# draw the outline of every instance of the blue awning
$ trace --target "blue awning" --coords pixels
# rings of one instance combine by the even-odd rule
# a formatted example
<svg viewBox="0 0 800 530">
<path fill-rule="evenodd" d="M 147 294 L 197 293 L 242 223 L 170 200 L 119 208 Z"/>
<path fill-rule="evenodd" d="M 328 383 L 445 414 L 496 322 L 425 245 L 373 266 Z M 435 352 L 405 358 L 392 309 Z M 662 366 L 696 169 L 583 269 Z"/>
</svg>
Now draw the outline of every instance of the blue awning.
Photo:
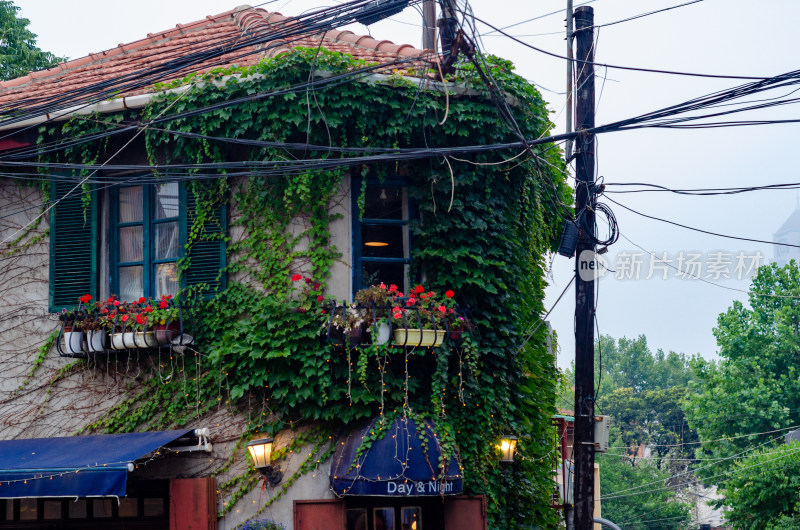
<svg viewBox="0 0 800 530">
<path fill-rule="evenodd" d="M 121 497 L 125 495 L 127 475 L 134 461 L 147 455 L 193 431 L 193 429 L 186 430 L 31 439 L 21 439 L 0 441 L 0 499 L 39 497 L 77 497 L 100 496 Z"/>
<path fill-rule="evenodd" d="M 441 474 L 440 461 L 441 451 L 438 435 L 433 424 L 427 421 L 422 428 L 428 449 L 424 452 L 415 421 L 409 418 L 397 417 L 382 437 L 374 441 L 368 450 L 359 455 L 358 451 L 365 436 L 377 428 L 377 419 L 351 432 L 345 440 L 338 442 L 331 467 L 330 482 L 333 492 L 340 496 L 350 495 L 373 496 L 431 496 L 460 494 L 463 490 L 462 475 L 456 454 L 450 458 L 445 474 Z"/>
</svg>

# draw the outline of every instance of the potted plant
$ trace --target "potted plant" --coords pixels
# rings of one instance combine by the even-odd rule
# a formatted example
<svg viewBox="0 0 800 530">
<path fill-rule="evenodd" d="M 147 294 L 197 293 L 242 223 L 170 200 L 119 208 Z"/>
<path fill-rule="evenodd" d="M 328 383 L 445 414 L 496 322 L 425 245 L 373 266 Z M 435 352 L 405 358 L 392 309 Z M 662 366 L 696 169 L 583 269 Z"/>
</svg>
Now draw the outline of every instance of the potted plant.
<svg viewBox="0 0 800 530">
<path fill-rule="evenodd" d="M 112 304 L 113 309 L 110 312 L 107 321 L 112 330 L 111 343 L 113 349 L 121 350 L 135 347 L 134 334 L 130 320 L 130 304 L 119 300 L 114 300 Z"/>
<path fill-rule="evenodd" d="M 154 308 L 150 313 L 149 317 L 155 336 L 155 340 L 158 345 L 164 345 L 168 344 L 181 333 L 181 326 L 178 307 L 172 299 L 172 295 L 162 295 L 158 302 L 153 301 L 149 306 Z"/>
<path fill-rule="evenodd" d="M 397 305 L 392 308 L 392 319 L 398 326 L 394 331 L 394 343 L 404 346 L 438 346 L 442 344 L 446 334 L 448 313 L 454 304 L 452 291 L 448 290 L 443 298 L 434 291 L 428 291 L 421 285 L 416 285 L 403 306 Z M 414 323 L 419 325 L 413 327 Z"/>
<path fill-rule="evenodd" d="M 68 311 L 65 307 L 62 311 L 61 319 L 65 322 L 63 330 L 65 352 L 68 354 L 79 354 L 84 352 L 84 333 L 83 324 L 86 316 L 82 306 L 89 303 L 92 298 L 88 293 L 79 298 L 79 303 L 77 307 L 74 311 Z"/>
<path fill-rule="evenodd" d="M 367 327 L 367 331 L 371 333 L 373 340 L 376 344 L 384 344 L 389 341 L 391 333 L 389 314 L 397 298 L 402 297 L 402 294 L 394 284 L 388 286 L 383 283 L 359 290 L 356 294 L 354 300 L 356 307 L 363 312 L 365 319 L 364 323 Z"/>
<path fill-rule="evenodd" d="M 154 309 L 152 305 L 144 305 L 146 301 L 142 302 L 140 298 L 138 310 L 133 315 L 132 327 L 134 332 L 134 343 L 137 348 L 141 348 L 154 347 L 158 346 L 152 326 L 150 316 Z"/>
</svg>

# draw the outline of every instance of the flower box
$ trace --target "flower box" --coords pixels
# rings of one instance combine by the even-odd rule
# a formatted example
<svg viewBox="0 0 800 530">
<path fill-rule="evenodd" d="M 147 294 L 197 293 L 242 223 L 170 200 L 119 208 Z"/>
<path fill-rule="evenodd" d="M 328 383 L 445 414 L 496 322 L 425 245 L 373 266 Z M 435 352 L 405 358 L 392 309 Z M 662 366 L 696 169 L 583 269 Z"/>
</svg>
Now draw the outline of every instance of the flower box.
<svg viewBox="0 0 800 530">
<path fill-rule="evenodd" d="M 438 346 L 443 343 L 446 333 L 444 330 L 436 330 L 412 328 L 398 328 L 394 330 L 394 343 L 401 346 L 421 346 L 425 347 L 432 346 Z"/>
</svg>

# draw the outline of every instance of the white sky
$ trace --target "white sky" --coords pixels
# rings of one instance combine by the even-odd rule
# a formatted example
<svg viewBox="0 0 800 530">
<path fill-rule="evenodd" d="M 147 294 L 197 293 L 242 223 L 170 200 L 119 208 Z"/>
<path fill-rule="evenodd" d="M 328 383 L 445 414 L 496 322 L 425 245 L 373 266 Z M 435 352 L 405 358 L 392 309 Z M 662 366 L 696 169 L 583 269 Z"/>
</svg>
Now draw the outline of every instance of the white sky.
<svg viewBox="0 0 800 530">
<path fill-rule="evenodd" d="M 599 29 L 595 60 L 603 63 L 681 71 L 752 76 L 769 76 L 797 69 L 795 27 L 800 17 L 800 1 L 704 0 L 703 2 Z M 684 130 L 643 130 L 599 135 L 597 172 L 608 182 L 649 182 L 671 187 L 750 186 L 799 181 L 796 163 L 800 153 L 794 141 L 799 124 L 722 129 Z M 736 299 L 746 300 L 745 294 L 693 280 L 675 279 L 673 270 L 668 280 L 618 280 L 608 277 L 599 282 L 598 313 L 599 332 L 617 337 L 645 334 L 651 347 L 715 358 L 716 344 L 711 331 L 718 315 Z M 43 50 L 75 58 L 145 37 L 147 33 L 166 29 L 237 7 L 237 2 L 202 0 L 143 0 L 120 2 L 105 0 L 16 0 Z M 723 197 L 689 197 L 664 193 L 612 195 L 615 200 L 650 214 L 713 231 L 768 240 L 795 208 L 797 191 L 764 191 Z M 744 81 L 695 78 L 599 68 L 597 124 L 601 124 L 636 115 L 739 84 Z M 772 247 L 708 236 L 642 218 L 613 205 L 622 234 L 655 253 L 723 252 L 733 254 L 760 251 L 771 260 Z M 521 74 L 552 91 L 542 91 L 552 110 L 558 133 L 564 129 L 564 91 L 566 76 L 564 62 L 510 42 L 506 37 L 485 35 L 484 49 L 513 61 Z M 565 8 L 566 0 L 472 0 L 475 15 L 501 27 Z M 513 27 L 509 32 L 536 46 L 564 55 L 565 48 L 563 12 Z M 358 26 L 348 29 L 401 43 L 420 45 L 419 15 L 409 8 L 399 16 L 367 28 Z M 593 0 L 596 25 L 682 3 L 686 0 Z M 559 364 L 565 367 L 574 356 L 573 325 L 574 295 L 571 289 L 549 317 L 560 338 Z M 574 261 L 556 255 L 546 306 L 550 308 L 573 274 Z M 334 3 L 323 0 L 278 0 L 263 7 L 289 16 Z M 736 117 L 740 119 L 798 118 L 793 105 Z M 622 237 L 608 253 L 612 269 L 622 252 L 640 252 Z M 721 280 L 723 286 L 747 290 L 748 281 Z M 642 273 L 648 273 L 645 259 Z"/>
</svg>

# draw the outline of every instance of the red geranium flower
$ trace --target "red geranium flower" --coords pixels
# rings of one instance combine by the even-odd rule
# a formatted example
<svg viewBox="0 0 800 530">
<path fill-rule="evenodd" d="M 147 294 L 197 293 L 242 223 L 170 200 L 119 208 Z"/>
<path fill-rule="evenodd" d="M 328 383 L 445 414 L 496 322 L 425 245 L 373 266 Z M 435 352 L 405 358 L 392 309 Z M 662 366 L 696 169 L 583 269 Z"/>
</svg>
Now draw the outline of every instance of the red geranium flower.
<svg viewBox="0 0 800 530">
<path fill-rule="evenodd" d="M 437 310 L 441 312 L 441 313 L 445 313 L 447 309 L 444 305 L 441 305 L 437 307 Z"/>
<path fill-rule="evenodd" d="M 126 322 L 128 319 L 128 315 L 126 314 L 127 315 L 122 315 L 121 320 L 123 321 L 121 322 Z"/>
<path fill-rule="evenodd" d="M 451 297 L 452 299 L 455 294 L 454 291 L 450 290 L 447 290 L 445 294 L 446 298 L 450 299 Z"/>
<path fill-rule="evenodd" d="M 144 297 L 140 297 L 138 301 L 138 303 L 140 303 L 141 304 L 146 302 L 146 298 Z"/>
<path fill-rule="evenodd" d="M 136 320 L 138 324 L 142 325 L 146 323 L 147 321 L 147 317 L 141 314 L 137 314 L 136 316 Z"/>
<path fill-rule="evenodd" d="M 421 299 L 423 299 L 427 298 L 427 295 L 425 293 L 421 293 L 420 296 Z"/>
<path fill-rule="evenodd" d="M 324 297 L 323 295 L 319 295 L 317 298 L 317 300 L 320 304 L 321 303 L 324 301 Z"/>
<path fill-rule="evenodd" d="M 316 282 L 313 286 L 312 290 L 315 291 L 319 291 L 321 287 L 321 284 L 317 283 Z"/>
<path fill-rule="evenodd" d="M 294 274 L 291 279 L 293 280 L 291 281 L 300 281 L 302 278 L 303 277 L 299 274 Z"/>
<path fill-rule="evenodd" d="M 110 311 L 106 308 L 103 308 L 101 312 L 104 314 L 106 314 Z"/>
<path fill-rule="evenodd" d="M 114 300 L 113 302 L 113 306 L 117 306 L 121 305 L 121 302 L 118 300 Z"/>
<path fill-rule="evenodd" d="M 168 308 L 169 304 L 167 300 L 166 299 L 162 299 L 159 303 L 159 307 L 160 309 L 164 309 Z"/>
<path fill-rule="evenodd" d="M 92 298 L 93 297 L 89 294 L 88 294 L 81 296 L 79 300 L 82 303 L 89 303 Z"/>
<path fill-rule="evenodd" d="M 417 285 L 414 289 L 414 293 L 416 293 L 416 294 L 425 292 L 425 290 L 423 286 L 421 285 Z"/>
<path fill-rule="evenodd" d="M 144 308 L 144 312 L 151 313 L 154 309 L 152 305 L 150 305 Z"/>
<path fill-rule="evenodd" d="M 398 288 L 397 287 L 395 284 L 390 284 L 389 289 L 390 292 L 396 292 Z"/>
<path fill-rule="evenodd" d="M 416 302 L 416 300 L 412 297 L 406 301 L 406 305 L 409 306 L 413 306 Z"/>
<path fill-rule="evenodd" d="M 382 289 L 386 289 L 386 287 L 385 283 L 381 282 L 380 284 L 380 288 Z"/>
<path fill-rule="evenodd" d="M 428 293 L 428 297 L 432 298 L 436 296 L 435 292 L 431 291 L 429 292 Z"/>
<path fill-rule="evenodd" d="M 393 313 L 393 317 L 396 319 L 398 319 L 402 318 L 402 313 L 398 313 Z"/>
</svg>

